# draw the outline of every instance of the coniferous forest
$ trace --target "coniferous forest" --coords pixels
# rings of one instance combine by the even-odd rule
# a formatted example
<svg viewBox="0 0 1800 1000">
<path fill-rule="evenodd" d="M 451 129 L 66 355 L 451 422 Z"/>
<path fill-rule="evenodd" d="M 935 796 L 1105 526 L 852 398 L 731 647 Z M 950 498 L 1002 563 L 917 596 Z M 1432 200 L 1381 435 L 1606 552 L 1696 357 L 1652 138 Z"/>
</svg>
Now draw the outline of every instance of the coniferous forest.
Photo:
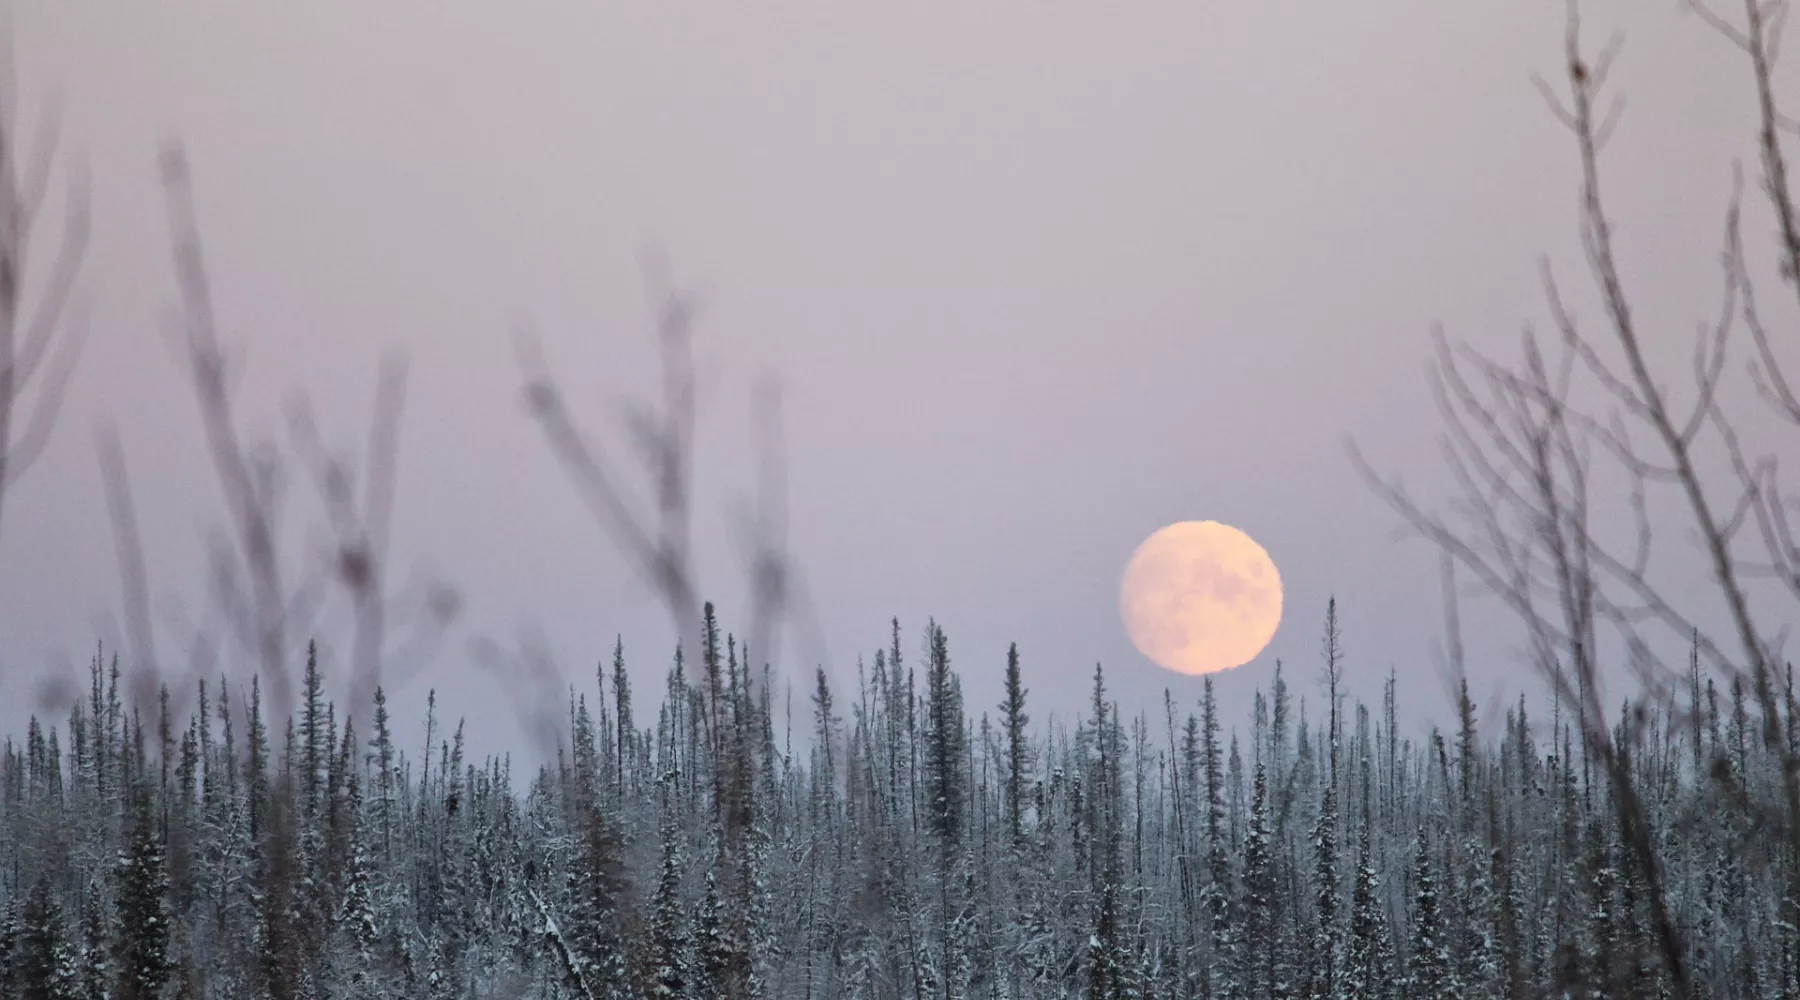
<svg viewBox="0 0 1800 1000">
<path fill-rule="evenodd" d="M 779 393 L 758 391 L 750 423 L 756 499 L 742 521 L 751 597 L 736 635 L 703 599 L 692 538 L 698 379 L 686 293 L 663 288 L 655 322 L 663 401 L 621 411 L 645 484 L 636 490 L 570 408 L 542 344 L 520 332 L 521 401 L 584 508 L 666 607 L 680 639 L 671 651 L 616 644 L 591 677 L 568 688 L 556 665 L 501 681 L 554 692 L 531 756 L 476 757 L 460 719 L 390 710 L 394 682 L 427 661 L 461 602 L 442 580 L 408 586 L 389 555 L 406 365 L 383 362 L 363 456 L 327 449 L 303 392 L 282 445 L 260 436 L 215 313 L 184 146 L 161 151 L 178 306 L 169 320 L 182 377 L 193 392 L 222 511 L 205 549 L 211 604 L 191 650 L 159 657 L 149 567 L 119 435 L 96 442 L 119 574 L 123 654 L 99 647 L 75 687 L 49 676 L 25 730 L 0 739 L 0 1000 L 499 1000 L 1800 1000 L 1800 728 L 1782 599 L 1800 600 L 1800 498 L 1775 475 L 1800 422 L 1800 377 L 1784 366 L 1800 296 L 1800 204 L 1778 59 L 1789 6 L 1780 0 L 1684 4 L 1732 52 L 1757 167 L 1733 168 L 1719 244 L 1673 248 L 1720 286 L 1683 369 L 1664 293 L 1679 268 L 1618 238 L 1665 204 L 1612 209 L 1609 145 L 1621 107 L 1607 81 L 1619 45 L 1583 41 L 1581 2 L 1569 0 L 1558 72 L 1538 85 L 1574 148 L 1582 283 L 1542 263 L 1548 333 L 1527 332 L 1515 361 L 1437 336 L 1429 375 L 1449 496 L 1421 499 L 1350 446 L 1364 483 L 1442 556 L 1452 676 L 1462 671 L 1457 572 L 1524 632 L 1523 662 L 1543 692 L 1479 711 L 1462 680 L 1437 727 L 1400 723 L 1397 675 L 1345 660 L 1336 601 L 1324 607 L 1316 662 L 1248 665 L 1260 684 L 1247 717 L 1225 717 L 1208 677 L 1153 706 L 1120 704 L 1102 666 L 1075 668 L 1067 650 L 959 648 L 936 622 L 894 622 L 835 673 L 768 652 L 782 629 L 817 628 L 789 551 Z M 15 164 L 10 98 L 0 101 L 0 502 L 43 450 L 81 346 L 62 319 L 87 243 L 86 189 L 71 187 L 62 242 L 30 244 L 53 147 Z M 1358 251 L 1385 219 L 1290 241 Z M 1033 703 L 1032 689 L 1090 692 L 1075 718 L 1055 718 Z M 1195 193 L 1267 205 L 1326 189 L 1300 174 L 1260 202 L 1229 188 Z M 965 699 L 970 677 L 1003 681 L 998 704 Z M 1281 278 L 1282 295 L 1330 298 L 1299 271 Z M 288 482 L 317 493 L 311 523 L 288 502 Z M 174 662 L 204 662 L 207 679 L 158 680 Z M 1377 323 L 1333 320 L 1326 334 L 1344 341 Z M 1600 681 L 1622 673 L 1638 682 L 1621 698 Z M 328 600 L 350 627 L 320 626 Z M 323 657 L 304 639 L 342 640 Z M 1674 147 L 1636 146 L 1652 162 Z"/>
<path fill-rule="evenodd" d="M 897 623 L 846 691 L 815 677 L 809 713 L 772 704 L 773 682 L 706 608 L 698 656 L 674 655 L 661 693 L 633 691 L 623 644 L 568 705 L 568 738 L 549 763 L 468 757 L 461 720 L 392 717 L 378 691 L 366 719 L 327 700 L 316 658 L 308 658 L 295 717 L 267 713 L 258 682 L 200 684 L 184 716 L 124 704 L 117 659 L 97 654 L 81 700 L 6 743 L 0 831 L 0 996 L 35 998 L 260 997 L 928 998 L 1125 997 L 1309 998 L 1661 997 L 1673 994 L 1647 884 L 1630 863 L 1608 777 L 1568 721 L 1519 701 L 1487 740 L 1464 687 L 1455 727 L 1402 733 L 1390 674 L 1380 707 L 1347 704 L 1335 603 L 1326 616 L 1323 669 L 1275 670 L 1250 719 L 1221 719 L 1209 679 L 1200 700 L 1127 717 L 1094 667 L 1089 708 L 1069 726 L 1033 719 L 1025 658 L 961 659 L 934 622 L 912 637 Z M 1623 754 L 1660 858 L 1657 890 L 1679 933 L 1683 988 L 1714 998 L 1787 997 L 1800 988 L 1800 953 L 1783 874 L 1794 863 L 1765 831 L 1762 809 L 1796 740 L 1793 700 L 1773 745 L 1742 690 L 1703 678 L 1696 658 L 1686 710 L 1671 715 L 1628 706 L 1612 744 Z M 1003 703 L 966 704 L 960 675 L 1004 670 Z"/>
</svg>

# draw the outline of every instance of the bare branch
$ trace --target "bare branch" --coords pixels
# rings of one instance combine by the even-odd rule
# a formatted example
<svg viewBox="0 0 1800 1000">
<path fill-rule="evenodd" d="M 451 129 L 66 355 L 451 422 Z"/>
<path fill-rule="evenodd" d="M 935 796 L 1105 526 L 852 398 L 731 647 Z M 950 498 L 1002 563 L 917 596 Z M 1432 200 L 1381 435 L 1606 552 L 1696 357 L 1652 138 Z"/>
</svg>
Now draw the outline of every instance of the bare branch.
<svg viewBox="0 0 1800 1000">
<path fill-rule="evenodd" d="M 749 646 L 769 661 L 777 662 L 778 621 L 784 615 L 790 595 L 787 564 L 786 469 L 781 449 L 780 410 L 780 386 L 771 378 L 757 386 L 753 416 L 756 429 L 758 464 L 757 499 L 753 516 L 750 567 L 752 609 Z"/>
<path fill-rule="evenodd" d="M 1732 44 L 1742 49 L 1747 53 L 1751 51 L 1751 43 L 1744 33 L 1702 0 L 1686 0 L 1686 7 L 1695 13 L 1710 27 Z"/>
<path fill-rule="evenodd" d="M 87 203 L 85 175 L 79 174 L 70 183 L 69 203 L 63 234 L 38 297 L 37 308 L 24 324 L 14 352 L 3 360 L 20 389 L 31 383 L 56 344 L 81 271 L 91 232 L 91 223 Z"/>
<path fill-rule="evenodd" d="M 1696 655 L 1748 682 L 1762 714 L 1765 741 L 1774 748 L 1783 714 L 1775 696 L 1775 640 L 1752 616 L 1746 581 L 1766 569 L 1800 596 L 1800 556 L 1776 480 L 1774 456 L 1752 456 L 1725 411 L 1732 394 L 1724 388 L 1732 326 L 1742 316 L 1755 350 L 1749 373 L 1758 393 L 1785 421 L 1800 426 L 1800 399 L 1784 376 L 1744 261 L 1739 214 L 1741 182 L 1735 184 L 1725 221 L 1724 279 L 1718 316 L 1697 332 L 1691 365 L 1696 397 L 1678 416 L 1643 349 L 1655 336 L 1635 314 L 1618 261 L 1613 228 L 1603 197 L 1599 155 L 1616 121 L 1616 108 L 1600 115 L 1617 40 L 1589 61 L 1581 41 L 1580 7 L 1568 3 L 1564 93 L 1536 80 L 1557 119 L 1572 131 L 1580 168 L 1579 236 L 1604 319 L 1598 340 L 1581 329 L 1545 264 L 1545 299 L 1565 350 L 1608 403 L 1603 421 L 1571 405 L 1566 367 L 1554 374 L 1529 336 L 1519 365 L 1500 365 L 1467 351 L 1446 352 L 1439 333 L 1432 384 L 1446 428 L 1445 458 L 1457 490 L 1443 515 L 1427 510 L 1352 454 L 1370 487 L 1459 566 L 1470 570 L 1521 620 L 1543 673 L 1580 716 L 1585 745 L 1607 768 L 1629 861 L 1646 886 L 1659 951 L 1679 996 L 1688 992 L 1679 936 L 1669 917 L 1656 847 L 1646 835 L 1645 804 L 1595 701 L 1595 621 L 1615 629 L 1649 698 L 1668 698 L 1673 686 L 1647 629 L 1665 627 L 1693 638 Z M 1747 55 L 1757 89 L 1764 179 L 1780 232 L 1785 276 L 1800 291 L 1800 232 L 1778 136 L 1786 121 L 1775 106 L 1771 74 L 1787 5 L 1745 0 L 1743 27 L 1731 24 L 1703 0 L 1690 0 L 1690 9 Z M 1688 613 L 1651 583 L 1651 486 L 1672 487 L 1697 538 L 1738 647 L 1728 653 L 1698 631 Z M 1612 549 L 1589 530 L 1589 446 L 1627 477 L 1633 532 L 1629 548 Z M 1730 497 L 1713 498 L 1702 485 L 1698 449 L 1713 429 L 1738 480 Z M 1800 854 L 1800 769 L 1790 745 L 1783 758 L 1786 854 Z M 1769 559 L 1764 568 L 1735 551 L 1744 524 L 1755 522 Z M 1800 899 L 1800 878 L 1787 891 Z"/>
<path fill-rule="evenodd" d="M 560 387 L 553 381 L 536 340 L 523 333 L 515 339 L 520 364 L 525 373 L 525 400 L 530 413 L 536 419 L 583 500 L 606 531 L 615 534 L 617 542 L 641 564 L 655 564 L 658 550 L 615 485 L 616 479 L 604 459 L 577 428 L 567 410 Z"/>
<path fill-rule="evenodd" d="M 381 682 L 386 636 L 393 622 L 384 583 L 397 477 L 400 424 L 404 409 L 406 365 L 398 355 L 386 358 L 381 366 L 358 490 L 354 462 L 327 454 L 305 396 L 296 397 L 289 409 L 289 440 L 322 505 L 327 536 L 321 559 L 289 567 L 282 558 L 286 457 L 273 442 L 248 439 L 240 432 L 234 385 L 241 368 L 218 335 L 184 154 L 177 145 L 164 152 L 163 169 L 181 305 L 174 338 L 195 395 L 227 518 L 211 549 L 215 598 L 241 644 L 257 657 L 276 713 L 290 709 L 289 641 L 316 620 L 334 584 L 348 592 L 356 624 L 351 660 L 352 706 L 366 705 Z M 421 633 L 410 638 L 409 657 L 437 641 L 436 633 L 455 614 L 453 609 L 415 622 Z"/>
<path fill-rule="evenodd" d="M 693 304 L 690 298 L 670 291 L 659 300 L 656 333 L 661 356 L 663 396 L 657 412 L 639 411 L 630 422 L 654 496 L 655 521 L 636 514 L 609 462 L 575 424 L 535 340 L 522 332 L 514 341 L 526 379 L 526 400 L 530 411 L 578 493 L 602 527 L 655 588 L 665 604 L 684 648 L 699 649 L 700 600 L 691 562 L 690 533 L 695 402 L 691 326 Z"/>
<path fill-rule="evenodd" d="M 0 111 L 0 509 L 10 487 L 16 485 L 47 444 L 61 410 L 71 376 L 85 340 L 85 326 L 64 321 L 86 254 L 89 226 L 85 178 L 78 174 L 68 187 L 64 232 L 41 280 L 34 278 L 33 268 L 42 249 L 33 244 L 33 226 L 47 198 L 57 145 L 57 117 L 46 115 L 35 169 L 20 173 L 10 90 Z"/>
<path fill-rule="evenodd" d="M 165 148 L 161 162 L 180 303 L 178 340 L 197 403 L 228 521 L 232 566 L 241 564 L 250 599 L 237 618 L 239 640 L 258 658 L 273 710 L 279 715 L 292 710 L 291 687 L 287 666 L 289 651 L 289 601 L 276 533 L 276 507 L 279 497 L 278 465 L 272 452 L 247 446 L 239 434 L 231 383 L 231 369 L 218 335 L 208 274 L 205 266 L 185 152 L 178 144 Z M 215 562 L 225 555 L 215 551 Z"/>
<path fill-rule="evenodd" d="M 382 681 L 386 638 L 390 622 L 387 591 L 388 547 L 396 489 L 401 419 L 404 411 L 407 366 L 403 357 L 396 354 L 384 358 L 379 372 L 368 438 L 362 462 L 360 488 L 352 470 L 356 463 L 351 457 L 330 454 L 322 442 L 310 402 L 304 395 L 293 398 L 289 408 L 290 439 L 294 450 L 309 474 L 325 515 L 328 536 L 322 547 L 322 572 L 315 598 L 322 598 L 328 582 L 337 584 L 349 597 L 354 620 L 351 666 L 352 706 L 369 704 Z"/>
<path fill-rule="evenodd" d="M 148 573 L 127 466 L 116 428 L 109 423 L 97 433 L 96 447 L 111 521 L 127 635 L 136 668 L 156 674 L 158 659 L 151 620 Z"/>
<path fill-rule="evenodd" d="M 23 424 L 15 433 L 4 457 L 4 481 L 0 481 L 0 492 L 17 483 L 43 453 L 48 444 L 61 412 L 67 390 L 86 342 L 88 325 L 84 320 L 65 327 L 49 369 L 34 373 L 34 400 Z M 15 421 L 18 415 L 16 411 L 11 415 Z"/>
</svg>

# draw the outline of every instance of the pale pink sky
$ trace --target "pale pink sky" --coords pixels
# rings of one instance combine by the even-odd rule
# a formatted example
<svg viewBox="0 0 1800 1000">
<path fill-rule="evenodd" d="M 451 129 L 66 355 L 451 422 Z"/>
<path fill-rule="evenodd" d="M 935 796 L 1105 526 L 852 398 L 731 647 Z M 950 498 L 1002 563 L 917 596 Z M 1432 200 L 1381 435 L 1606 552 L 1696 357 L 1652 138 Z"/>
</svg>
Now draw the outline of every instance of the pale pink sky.
<svg viewBox="0 0 1800 1000">
<path fill-rule="evenodd" d="M 159 325 L 174 297 L 154 153 L 173 134 L 186 139 L 223 324 L 247 357 L 246 412 L 272 428 L 290 388 L 313 392 L 336 436 L 358 435 L 380 351 L 399 344 L 414 358 L 398 522 L 403 566 L 432 566 L 463 587 L 469 615 L 430 673 L 452 713 L 483 714 L 504 703 L 464 650 L 469 638 L 541 627 L 579 685 L 622 630 L 641 691 L 655 690 L 667 660 L 662 612 L 584 513 L 519 405 L 509 329 L 529 316 L 592 418 L 651 370 L 639 254 L 658 246 L 707 297 L 699 341 L 709 364 L 700 554 L 729 620 L 742 588 L 725 516 L 750 485 L 742 448 L 749 382 L 777 370 L 786 384 L 795 542 L 839 678 L 901 618 L 911 654 L 927 614 L 944 623 L 974 706 L 994 703 L 1007 642 L 1019 642 L 1041 717 L 1076 710 L 1098 659 L 1129 709 L 1158 707 L 1164 684 L 1190 702 L 1200 682 L 1157 670 L 1130 647 L 1113 594 L 1126 557 L 1150 531 L 1176 519 L 1220 519 L 1252 534 L 1281 566 L 1289 617 L 1264 659 L 1220 681 L 1236 706 L 1282 656 L 1310 695 L 1326 596 L 1339 595 L 1355 695 L 1378 702 L 1378 676 L 1398 665 L 1409 705 L 1441 715 L 1445 702 L 1429 654 L 1439 626 L 1435 559 L 1422 544 L 1395 545 L 1396 518 L 1361 486 L 1344 454 L 1347 437 L 1430 494 L 1434 421 L 1423 372 L 1431 324 L 1496 350 L 1543 316 L 1536 261 L 1578 267 L 1571 149 L 1528 79 L 1558 66 L 1562 4 L 1511 0 L 913 4 L 237 3 L 21 3 L 11 16 L 28 120 L 55 95 L 67 145 L 92 174 L 94 237 L 84 288 L 93 337 L 52 450 L 11 500 L 0 545 L 0 702 L 29 690 L 24 678 L 110 638 L 118 588 L 92 439 L 103 415 L 121 422 L 161 604 L 197 592 L 200 532 L 218 508 L 193 409 Z M 1676 0 L 1590 4 L 1590 21 L 1628 32 L 1618 74 L 1631 106 L 1609 154 L 1630 273 L 1671 371 L 1681 375 L 1693 325 L 1712 313 L 1721 211 L 1734 156 L 1748 159 L 1747 72 Z M 1480 698 L 1521 689 L 1512 632 L 1473 615 L 1470 655 Z M 514 739 L 504 715 L 483 732 L 490 748 Z"/>
</svg>

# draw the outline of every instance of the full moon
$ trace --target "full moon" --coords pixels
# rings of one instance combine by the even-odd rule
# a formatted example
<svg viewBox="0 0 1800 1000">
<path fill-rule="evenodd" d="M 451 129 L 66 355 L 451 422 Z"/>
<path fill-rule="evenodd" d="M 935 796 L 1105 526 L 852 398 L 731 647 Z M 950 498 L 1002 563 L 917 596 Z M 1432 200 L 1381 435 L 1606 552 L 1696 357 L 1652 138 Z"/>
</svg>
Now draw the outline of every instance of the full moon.
<svg viewBox="0 0 1800 1000">
<path fill-rule="evenodd" d="M 1128 634 L 1139 651 L 1164 668 L 1187 674 L 1206 674 L 1237 667 L 1256 657 L 1273 637 L 1281 619 L 1283 596 L 1279 573 L 1266 551 L 1243 531 L 1215 521 L 1191 521 L 1172 524 L 1153 533 L 1134 551 L 1122 575 L 1119 608 Z"/>
</svg>

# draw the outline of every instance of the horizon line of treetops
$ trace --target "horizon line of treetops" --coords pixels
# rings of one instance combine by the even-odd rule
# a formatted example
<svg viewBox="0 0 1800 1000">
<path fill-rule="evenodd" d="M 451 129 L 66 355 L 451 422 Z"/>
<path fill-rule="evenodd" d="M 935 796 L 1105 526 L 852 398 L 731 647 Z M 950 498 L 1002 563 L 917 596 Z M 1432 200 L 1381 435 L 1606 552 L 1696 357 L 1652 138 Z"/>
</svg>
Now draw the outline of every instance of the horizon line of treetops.
<svg viewBox="0 0 1800 1000">
<path fill-rule="evenodd" d="M 621 641 L 595 700 L 571 693 L 567 737 L 519 788 L 508 755 L 465 761 L 462 722 L 446 733 L 428 697 L 419 757 L 402 750 L 378 688 L 366 743 L 326 697 L 316 656 L 309 655 L 297 714 L 265 716 L 257 679 L 236 708 L 225 680 L 198 687 L 194 710 L 178 721 L 163 688 L 152 727 L 121 701 L 118 662 L 91 661 L 89 689 L 59 730 L 33 719 L 0 760 L 0 996 L 52 1000 L 231 997 L 965 1000 L 971 998 L 1418 1000 L 1547 997 L 1789 998 L 1800 994 L 1800 936 L 1783 888 L 1796 860 L 1764 832 L 1785 751 L 1757 734 L 1738 683 L 1725 695 L 1691 663 L 1688 711 L 1644 702 L 1622 715 L 1614 736 L 1628 770 L 1600 768 L 1584 734 L 1556 709 L 1541 749 L 1521 698 L 1496 744 L 1483 740 L 1464 684 L 1453 731 L 1401 738 L 1390 671 L 1379 717 L 1342 705 L 1343 656 L 1334 600 L 1321 643 L 1327 710 L 1310 722 L 1278 668 L 1267 696 L 1258 688 L 1246 740 L 1223 741 L 1210 677 L 1195 708 L 1122 718 L 1096 665 L 1089 710 L 1069 726 L 1032 727 L 1017 646 L 1008 651 L 1002 703 L 971 717 L 940 626 L 924 627 L 922 686 L 903 650 L 899 621 L 846 702 L 817 671 L 805 754 L 777 746 L 769 696 L 707 605 L 695 670 L 677 653 L 653 724 L 637 724 Z M 1611 787 L 1628 771 L 1663 863 L 1653 888 L 1628 861 Z M 1665 901 L 1679 935 L 1679 970 L 1659 949 L 1651 896 Z M 1785 745 L 1791 755 L 1796 721 L 1790 696 Z"/>
</svg>

